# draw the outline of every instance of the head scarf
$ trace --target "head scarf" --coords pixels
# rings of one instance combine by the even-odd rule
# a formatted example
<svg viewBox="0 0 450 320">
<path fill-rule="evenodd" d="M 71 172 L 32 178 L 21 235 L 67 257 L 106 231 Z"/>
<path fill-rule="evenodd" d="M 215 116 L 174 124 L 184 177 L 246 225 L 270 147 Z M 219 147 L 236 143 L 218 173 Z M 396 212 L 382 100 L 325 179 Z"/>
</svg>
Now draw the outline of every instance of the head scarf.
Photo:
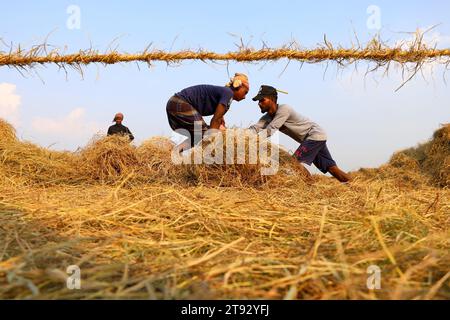
<svg viewBox="0 0 450 320">
<path fill-rule="evenodd" d="M 234 89 L 244 86 L 248 88 L 249 88 L 249 81 L 247 75 L 240 73 L 235 73 L 234 77 L 230 79 L 230 80 L 226 85 L 227 87 L 236 88 Z"/>
</svg>

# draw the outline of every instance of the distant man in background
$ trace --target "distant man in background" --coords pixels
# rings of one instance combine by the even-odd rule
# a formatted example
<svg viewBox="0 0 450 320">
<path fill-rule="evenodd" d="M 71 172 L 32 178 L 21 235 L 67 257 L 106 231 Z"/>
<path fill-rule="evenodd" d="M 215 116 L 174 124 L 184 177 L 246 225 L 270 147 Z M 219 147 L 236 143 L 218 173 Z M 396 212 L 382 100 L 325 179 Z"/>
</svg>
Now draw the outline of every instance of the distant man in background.
<svg viewBox="0 0 450 320">
<path fill-rule="evenodd" d="M 126 126 L 122 125 L 122 120 L 123 122 L 124 117 L 122 113 L 117 113 L 112 121 L 117 123 L 116 124 L 109 127 L 107 134 L 108 136 L 113 135 L 124 135 L 129 137 L 130 141 L 134 141 L 134 137 L 131 132 Z"/>
<path fill-rule="evenodd" d="M 278 129 L 301 144 L 294 155 L 300 163 L 305 163 L 308 165 L 314 164 L 319 170 L 325 174 L 328 172 L 334 177 L 341 182 L 347 182 L 352 179 L 349 175 L 338 168 L 329 151 L 326 144 L 327 136 L 324 130 L 318 125 L 307 118 L 297 113 L 293 108 L 286 104 L 278 104 L 278 95 L 277 91 L 274 87 L 263 85 L 258 93 L 253 99 L 253 101 L 259 101 L 259 105 L 261 112 L 266 114 L 257 123 L 249 128 L 259 132 L 267 129 L 267 136 L 272 136 Z"/>
</svg>

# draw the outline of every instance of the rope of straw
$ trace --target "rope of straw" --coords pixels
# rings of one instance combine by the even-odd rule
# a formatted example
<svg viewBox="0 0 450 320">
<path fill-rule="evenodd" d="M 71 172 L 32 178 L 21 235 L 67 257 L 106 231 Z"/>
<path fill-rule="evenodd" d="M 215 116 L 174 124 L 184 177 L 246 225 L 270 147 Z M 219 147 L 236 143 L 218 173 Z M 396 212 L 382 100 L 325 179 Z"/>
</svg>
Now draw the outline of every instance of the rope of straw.
<svg viewBox="0 0 450 320">
<path fill-rule="evenodd" d="M 442 58 L 450 58 L 450 49 L 416 49 L 404 50 L 397 48 L 371 49 L 329 49 L 297 50 L 279 49 L 244 50 L 222 54 L 213 52 L 200 51 L 196 52 L 192 51 L 169 52 L 155 51 L 150 53 L 130 54 L 123 54 L 116 52 L 101 54 L 92 51 L 80 52 L 75 54 L 61 55 L 55 52 L 42 56 L 34 54 L 35 51 L 28 53 L 22 51 L 7 53 L 0 53 L 0 66 L 13 66 L 24 67 L 36 64 L 66 64 L 70 65 L 79 64 L 86 65 L 92 63 L 114 64 L 116 63 L 137 61 L 144 62 L 160 61 L 173 62 L 184 60 L 223 61 L 249 62 L 254 61 L 272 61 L 285 58 L 291 60 L 315 63 L 325 61 L 350 61 L 363 60 L 381 63 L 391 61 L 402 63 L 415 63 Z M 442 63 L 449 64 L 448 60 Z"/>
</svg>

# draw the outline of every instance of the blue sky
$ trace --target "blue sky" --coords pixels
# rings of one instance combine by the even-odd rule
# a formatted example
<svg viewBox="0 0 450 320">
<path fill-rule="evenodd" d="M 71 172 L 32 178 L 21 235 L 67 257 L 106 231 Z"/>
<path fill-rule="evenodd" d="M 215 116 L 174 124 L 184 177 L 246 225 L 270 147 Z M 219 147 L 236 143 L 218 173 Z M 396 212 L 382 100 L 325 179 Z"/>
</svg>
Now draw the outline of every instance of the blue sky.
<svg viewBox="0 0 450 320">
<path fill-rule="evenodd" d="M 427 35 L 427 42 L 438 42 L 440 47 L 450 47 L 450 3 L 446 1 L 315 1 L 250 1 L 235 4 L 221 1 L 75 1 L 21 1 L 4 3 L 0 14 L 0 38 L 7 43 L 21 44 L 25 48 L 41 43 L 50 34 L 48 43 L 71 52 L 92 47 L 101 51 L 107 50 L 110 45 L 126 52 L 142 51 L 151 42 L 153 48 L 171 50 L 202 48 L 219 52 L 234 50 L 241 38 L 252 47 L 260 48 L 262 41 L 275 48 L 294 39 L 304 47 L 314 47 L 326 34 L 329 41 L 350 47 L 356 32 L 363 43 L 379 31 L 390 43 L 412 37 L 404 32 L 440 24 Z M 290 104 L 300 113 L 319 123 L 329 134 L 329 147 L 339 165 L 346 170 L 377 166 L 385 162 L 394 151 L 425 141 L 439 125 L 450 121 L 450 91 L 442 80 L 442 68 L 424 69 L 425 79 L 417 77 L 398 92 L 394 92 L 401 82 L 401 70 L 393 67 L 388 77 L 376 74 L 363 78 L 367 65 L 361 62 L 357 71 L 351 67 L 340 71 L 332 64 L 305 65 L 300 69 L 300 63 L 291 62 L 285 71 L 286 61 L 264 64 L 229 64 L 229 73 L 242 72 L 249 74 L 251 88 L 248 98 L 240 103 L 235 102 L 226 117 L 228 126 L 248 126 L 261 116 L 257 105 L 251 99 L 261 84 L 269 84 L 288 91 L 290 95 L 281 95 L 280 102 Z M 132 130 L 139 142 L 156 135 L 171 135 L 165 112 L 165 105 L 171 95 L 187 86 L 204 83 L 223 85 L 229 77 L 225 64 L 185 62 L 176 67 L 158 63 L 151 67 L 133 64 L 109 66 L 89 66 L 84 69 L 84 78 L 74 71 L 69 71 L 67 75 L 55 66 L 39 67 L 36 73 L 22 75 L 14 69 L 0 68 L 0 115 L 15 124 L 21 138 L 55 149 L 73 150 L 86 144 L 96 131 L 106 131 L 115 113 L 120 111 L 125 114 L 125 124 Z M 66 24 L 71 15 L 66 10 L 71 4 L 80 7 L 80 29 L 69 29 Z M 381 30 L 370 28 L 367 23 L 372 16 L 367 10 L 372 4 L 379 8 Z M 298 146 L 288 138 L 280 136 L 280 142 L 292 151 Z M 8 51 L 4 44 L 0 44 L 0 50 Z"/>
</svg>

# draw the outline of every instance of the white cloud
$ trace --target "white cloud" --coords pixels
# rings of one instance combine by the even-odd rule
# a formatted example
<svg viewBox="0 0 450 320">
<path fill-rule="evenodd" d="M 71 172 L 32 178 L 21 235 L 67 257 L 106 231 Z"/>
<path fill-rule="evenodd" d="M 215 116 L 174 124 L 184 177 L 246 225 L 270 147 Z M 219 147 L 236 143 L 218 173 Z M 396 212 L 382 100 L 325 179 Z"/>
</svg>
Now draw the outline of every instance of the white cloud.
<svg viewBox="0 0 450 320">
<path fill-rule="evenodd" d="M 6 120 L 15 126 L 17 126 L 19 122 L 19 108 L 21 101 L 21 97 L 15 93 L 16 89 L 16 85 L 8 83 L 0 83 L 0 117 Z"/>
<path fill-rule="evenodd" d="M 40 133 L 47 134 L 62 136 L 67 136 L 73 138 L 83 137 L 94 134 L 99 131 L 99 126 L 94 122 L 87 122 L 85 119 L 85 113 L 86 113 L 84 108 L 76 108 L 70 112 L 67 116 L 60 118 L 55 118 L 37 117 L 33 119 L 32 124 L 32 128 L 36 131 Z"/>
</svg>

